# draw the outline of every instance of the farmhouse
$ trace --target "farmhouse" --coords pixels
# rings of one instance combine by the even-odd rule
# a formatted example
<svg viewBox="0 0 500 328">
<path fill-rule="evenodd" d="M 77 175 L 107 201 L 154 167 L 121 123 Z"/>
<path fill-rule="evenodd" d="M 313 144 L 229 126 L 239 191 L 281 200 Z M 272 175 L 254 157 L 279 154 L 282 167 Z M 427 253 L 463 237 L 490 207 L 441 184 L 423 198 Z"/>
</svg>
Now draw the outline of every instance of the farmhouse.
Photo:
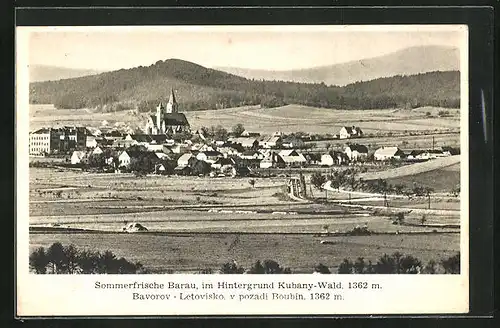
<svg viewBox="0 0 500 328">
<path fill-rule="evenodd" d="M 164 134 L 169 133 L 174 134 L 184 132 L 190 132 L 190 126 L 186 117 L 183 113 L 178 113 L 178 104 L 172 88 L 168 103 L 165 108 L 162 102 L 159 103 L 156 110 L 156 115 L 150 115 L 144 129 L 146 134 Z"/>
<path fill-rule="evenodd" d="M 270 167 L 278 168 L 282 168 L 286 166 L 286 164 L 282 158 L 277 154 L 273 152 L 266 155 L 266 156 L 259 164 L 260 169 L 261 168 L 272 168 Z"/>
<path fill-rule="evenodd" d="M 301 148 L 305 146 L 305 142 L 302 139 L 295 136 L 288 136 L 282 140 L 282 147 L 287 148 Z"/>
<path fill-rule="evenodd" d="M 204 161 L 211 164 L 215 163 L 218 159 L 223 158 L 223 156 L 220 152 L 216 151 L 206 151 L 202 152 L 199 152 L 196 157 L 199 160 Z"/>
<path fill-rule="evenodd" d="M 243 159 L 258 159 L 260 160 L 264 158 L 264 155 L 261 153 L 257 151 L 253 150 L 248 150 L 241 153 L 239 157 Z"/>
<path fill-rule="evenodd" d="M 140 150 L 129 150 L 131 149 L 123 151 L 118 158 L 119 166 L 122 166 L 128 168 L 128 167 L 142 158 L 149 158 L 154 162 L 158 161 L 158 157 L 152 152 Z"/>
<path fill-rule="evenodd" d="M 239 144 L 225 143 L 225 144 L 219 147 L 217 147 L 217 151 L 221 152 L 225 157 L 236 155 L 237 156 L 244 152 L 244 148 L 240 145 Z"/>
<path fill-rule="evenodd" d="M 260 135 L 260 133 L 248 132 L 250 131 L 244 130 L 241 134 L 240 136 L 243 137 L 254 137 L 252 138 L 259 137 Z"/>
<path fill-rule="evenodd" d="M 352 138 L 361 137 L 363 134 L 362 130 L 358 127 L 353 126 L 351 127 L 347 127 L 345 126 L 341 128 L 339 132 L 339 138 L 342 139 L 347 139 Z"/>
<path fill-rule="evenodd" d="M 260 142 L 261 147 L 266 149 L 277 148 L 281 146 L 282 141 L 280 136 L 273 136 L 264 137 Z"/>
<path fill-rule="evenodd" d="M 187 153 L 180 156 L 177 161 L 177 165 L 180 167 L 184 167 L 189 165 L 189 162 L 191 158 L 195 158 L 194 157 L 191 153 Z"/>
<path fill-rule="evenodd" d="M 305 157 L 299 152 L 295 150 L 291 149 L 293 150 L 284 150 L 280 151 L 278 155 L 282 158 L 286 165 L 291 166 L 299 166 L 305 164 L 307 161 Z"/>
<path fill-rule="evenodd" d="M 345 148 L 344 152 L 347 157 L 348 157 L 350 161 L 356 161 L 362 159 L 364 159 L 368 157 L 368 149 L 366 146 L 358 144 L 350 144 Z"/>
<path fill-rule="evenodd" d="M 374 154 L 374 159 L 378 161 L 382 161 L 392 159 L 400 159 L 404 156 L 404 152 L 402 151 L 397 147 L 382 147 L 378 149 L 377 149 Z"/>
<path fill-rule="evenodd" d="M 257 149 L 259 146 L 259 142 L 256 138 L 250 137 L 239 137 L 235 138 L 229 138 L 229 141 L 232 143 L 241 145 L 243 148 L 250 149 Z"/>
<path fill-rule="evenodd" d="M 221 171 L 225 171 L 231 169 L 233 169 L 235 166 L 235 161 L 231 158 L 220 158 L 210 166 L 213 168 Z"/>
<path fill-rule="evenodd" d="M 96 147 L 91 151 L 91 155 L 96 155 L 103 154 L 104 151 L 103 150 L 101 147 L 98 146 Z"/>
<path fill-rule="evenodd" d="M 76 165 L 74 164 L 79 164 L 83 162 L 85 162 L 86 158 L 88 157 L 86 152 L 84 151 L 75 151 L 72 153 L 71 160 L 71 164 Z"/>
</svg>

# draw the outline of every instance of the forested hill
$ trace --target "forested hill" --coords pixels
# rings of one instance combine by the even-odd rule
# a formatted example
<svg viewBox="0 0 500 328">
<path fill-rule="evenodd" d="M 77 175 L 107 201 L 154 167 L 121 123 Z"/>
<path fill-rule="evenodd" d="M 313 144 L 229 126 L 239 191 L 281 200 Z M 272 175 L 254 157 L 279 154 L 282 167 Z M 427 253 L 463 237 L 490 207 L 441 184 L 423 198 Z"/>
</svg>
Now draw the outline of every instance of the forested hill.
<svg viewBox="0 0 500 328">
<path fill-rule="evenodd" d="M 55 81 L 30 83 L 30 103 L 53 104 L 58 108 L 90 108 L 102 111 L 110 111 L 126 109 L 137 109 L 141 111 L 152 111 L 160 100 L 167 102 L 171 87 L 175 90 L 181 111 L 222 108 L 260 104 L 265 107 L 273 107 L 288 104 L 299 104 L 320 107 L 346 109 L 360 109 L 428 106 L 459 107 L 459 72 L 455 71 L 427 73 L 409 76 L 398 76 L 351 84 L 344 87 L 277 81 L 263 81 L 251 80 L 177 59 L 171 59 L 164 61 L 159 61 L 151 66 L 126 69 L 89 76 Z"/>
</svg>

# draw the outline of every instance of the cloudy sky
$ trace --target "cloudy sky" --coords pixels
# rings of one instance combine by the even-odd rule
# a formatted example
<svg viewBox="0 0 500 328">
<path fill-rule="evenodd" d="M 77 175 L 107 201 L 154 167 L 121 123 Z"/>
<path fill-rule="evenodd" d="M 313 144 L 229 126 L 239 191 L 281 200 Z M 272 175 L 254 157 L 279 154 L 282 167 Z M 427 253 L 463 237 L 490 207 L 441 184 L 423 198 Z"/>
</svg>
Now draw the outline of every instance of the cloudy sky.
<svg viewBox="0 0 500 328">
<path fill-rule="evenodd" d="M 304 68 L 327 65 L 379 56 L 413 46 L 436 45 L 459 47 L 466 28 L 458 26 L 439 27 L 433 26 L 380 27 L 330 26 L 320 26 L 228 27 L 116 27 L 26 28 L 29 45 L 29 61 L 31 65 L 47 65 L 63 67 L 103 70 L 112 70 L 140 66 L 148 66 L 159 60 L 176 58 L 194 62 L 207 67 L 225 66 L 258 69 L 281 70 Z"/>
</svg>

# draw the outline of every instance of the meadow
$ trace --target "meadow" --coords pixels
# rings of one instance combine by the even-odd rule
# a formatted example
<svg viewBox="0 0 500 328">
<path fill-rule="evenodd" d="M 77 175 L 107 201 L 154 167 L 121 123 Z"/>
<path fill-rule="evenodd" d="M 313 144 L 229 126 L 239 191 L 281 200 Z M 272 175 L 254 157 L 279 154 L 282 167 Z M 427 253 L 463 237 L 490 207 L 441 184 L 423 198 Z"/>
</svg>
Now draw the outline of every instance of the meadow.
<svg viewBox="0 0 500 328">
<path fill-rule="evenodd" d="M 54 242 L 59 241 L 64 245 L 73 244 L 79 248 L 99 250 L 111 250 L 118 256 L 133 261 L 139 261 L 148 268 L 159 273 L 165 273 L 168 269 L 177 272 L 197 272 L 202 269 L 209 268 L 216 270 L 225 262 L 236 260 L 238 264 L 248 268 L 257 260 L 273 259 L 284 267 L 288 267 L 295 273 L 311 273 L 317 264 L 322 263 L 334 271 L 344 258 L 355 260 L 358 256 L 374 262 L 382 255 L 397 252 L 415 256 L 425 263 L 432 259 L 436 261 L 455 255 L 459 248 L 460 240 L 459 233 L 415 235 L 383 235 L 339 237 L 315 237 L 311 235 L 257 234 L 96 234 L 86 233 L 62 234 L 30 233 L 30 252 L 39 246 L 48 247 Z M 334 244 L 320 244 L 325 238 Z"/>
<path fill-rule="evenodd" d="M 336 134 L 342 126 L 358 126 L 366 133 L 386 132 L 425 131 L 429 132 L 458 131 L 460 126 L 460 111 L 456 109 L 444 109 L 432 107 L 424 107 L 411 110 L 393 109 L 369 110 L 340 110 L 294 105 L 287 105 L 282 107 L 272 108 L 260 108 L 260 106 L 249 106 L 214 110 L 192 111 L 185 113 L 193 131 L 205 126 L 213 126 L 220 125 L 229 130 L 237 123 L 242 123 L 248 131 L 270 134 L 278 131 L 289 133 L 299 131 L 318 134 Z M 100 128 L 105 120 L 108 126 L 123 125 L 135 128 L 143 128 L 146 121 L 147 113 L 137 113 L 129 110 L 110 113 L 95 112 L 84 109 L 56 109 L 51 105 L 30 105 L 30 131 L 44 126 L 61 125 L 82 125 Z M 438 115 L 441 111 L 449 112 L 445 118 Z"/>
</svg>

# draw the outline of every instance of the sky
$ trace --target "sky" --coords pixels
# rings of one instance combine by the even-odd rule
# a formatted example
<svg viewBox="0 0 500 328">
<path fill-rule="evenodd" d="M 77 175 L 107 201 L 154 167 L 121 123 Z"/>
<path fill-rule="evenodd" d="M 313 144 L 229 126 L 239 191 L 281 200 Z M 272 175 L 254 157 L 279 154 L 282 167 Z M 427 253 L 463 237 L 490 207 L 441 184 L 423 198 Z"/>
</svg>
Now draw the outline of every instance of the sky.
<svg viewBox="0 0 500 328">
<path fill-rule="evenodd" d="M 272 70 L 283 70 L 307 68 L 334 64 L 379 56 L 414 46 L 436 45 L 458 47 L 466 29 L 460 26 L 406 26 L 402 27 L 332 26 L 242 26 L 197 27 L 43 27 L 25 28 L 29 33 L 29 65 L 46 65 L 71 68 L 103 70 L 113 70 L 141 66 L 148 66 L 160 60 L 175 58 L 190 61 L 208 67 L 233 67 Z"/>
</svg>

